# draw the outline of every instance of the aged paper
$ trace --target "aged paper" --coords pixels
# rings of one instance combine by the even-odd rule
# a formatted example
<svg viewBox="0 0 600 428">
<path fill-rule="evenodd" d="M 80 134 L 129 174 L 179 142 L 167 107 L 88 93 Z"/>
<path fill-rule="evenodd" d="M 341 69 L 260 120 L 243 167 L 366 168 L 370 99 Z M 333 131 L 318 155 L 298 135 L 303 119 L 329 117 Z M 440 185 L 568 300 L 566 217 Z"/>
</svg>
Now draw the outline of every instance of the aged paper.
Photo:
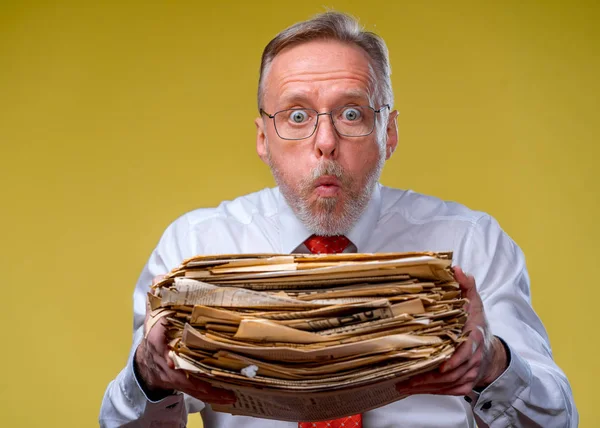
<svg viewBox="0 0 600 428">
<path fill-rule="evenodd" d="M 398 382 L 436 367 L 451 356 L 457 346 L 464 338 L 462 329 L 466 320 L 465 303 L 451 269 L 452 253 L 407 253 L 312 255 L 255 254 L 198 256 L 185 261 L 152 289 L 148 297 L 152 312 L 146 327 L 150 329 L 159 320 L 166 319 L 172 359 L 177 368 L 236 394 L 237 402 L 230 406 L 212 406 L 219 411 L 279 420 L 300 421 L 324 420 L 366 411 L 402 399 L 393 385 Z"/>
</svg>

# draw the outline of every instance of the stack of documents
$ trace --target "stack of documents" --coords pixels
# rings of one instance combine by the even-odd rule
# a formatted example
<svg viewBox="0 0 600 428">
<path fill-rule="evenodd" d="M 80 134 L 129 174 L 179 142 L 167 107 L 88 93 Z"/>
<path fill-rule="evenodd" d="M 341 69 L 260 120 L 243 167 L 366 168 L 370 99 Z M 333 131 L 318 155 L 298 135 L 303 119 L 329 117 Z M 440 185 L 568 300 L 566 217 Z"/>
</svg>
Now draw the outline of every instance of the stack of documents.
<svg viewBox="0 0 600 428">
<path fill-rule="evenodd" d="M 148 296 L 152 311 L 148 321 L 147 330 L 164 317 L 167 321 L 174 366 L 217 386 L 235 391 L 237 402 L 230 406 L 213 406 L 214 410 L 281 420 L 322 420 L 365 411 L 401 399 L 393 384 L 416 374 L 433 369 L 450 356 L 461 339 L 466 316 L 458 285 L 451 271 L 451 253 L 405 253 L 296 255 L 261 254 L 198 256 L 187 260 L 153 288 Z"/>
</svg>

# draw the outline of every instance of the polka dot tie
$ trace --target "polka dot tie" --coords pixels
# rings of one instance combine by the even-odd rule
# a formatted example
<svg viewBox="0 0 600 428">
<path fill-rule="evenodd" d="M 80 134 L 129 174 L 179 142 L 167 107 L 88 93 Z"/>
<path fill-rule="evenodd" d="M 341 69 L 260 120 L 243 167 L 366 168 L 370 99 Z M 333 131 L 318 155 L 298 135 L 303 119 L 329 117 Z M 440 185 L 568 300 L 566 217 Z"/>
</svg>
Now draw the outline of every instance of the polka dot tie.
<svg viewBox="0 0 600 428">
<path fill-rule="evenodd" d="M 309 251 L 314 254 L 339 253 L 343 252 L 350 243 L 350 240 L 346 237 L 342 235 L 330 236 L 322 236 L 312 235 L 304 242 Z"/>
<path fill-rule="evenodd" d="M 341 253 L 347 248 L 350 243 L 349 239 L 342 235 L 334 236 L 321 236 L 313 235 L 304 242 L 309 251 L 314 254 Z M 333 420 L 314 422 L 298 422 L 298 428 L 362 428 L 362 415 L 358 414 L 345 417 Z"/>
</svg>

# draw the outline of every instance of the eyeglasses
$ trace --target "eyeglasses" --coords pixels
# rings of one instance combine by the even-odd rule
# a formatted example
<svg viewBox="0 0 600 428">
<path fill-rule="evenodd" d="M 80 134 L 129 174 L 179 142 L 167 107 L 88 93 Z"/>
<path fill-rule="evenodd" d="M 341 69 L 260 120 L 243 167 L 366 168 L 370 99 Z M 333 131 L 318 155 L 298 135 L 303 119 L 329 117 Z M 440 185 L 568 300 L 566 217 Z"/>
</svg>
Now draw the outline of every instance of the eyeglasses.
<svg viewBox="0 0 600 428">
<path fill-rule="evenodd" d="M 318 125 L 319 117 L 325 115 L 330 116 L 333 126 L 339 135 L 349 137 L 360 137 L 370 135 L 373 131 L 375 127 L 376 113 L 380 113 L 386 108 L 390 108 L 389 104 L 384 104 L 377 110 L 369 106 L 363 106 L 347 105 L 336 108 L 329 112 L 321 113 L 313 109 L 299 108 L 288 109 L 276 112 L 272 115 L 266 112 L 261 107 L 260 112 L 273 120 L 276 132 L 280 138 L 287 140 L 301 140 L 311 137 L 315 132 Z"/>
</svg>

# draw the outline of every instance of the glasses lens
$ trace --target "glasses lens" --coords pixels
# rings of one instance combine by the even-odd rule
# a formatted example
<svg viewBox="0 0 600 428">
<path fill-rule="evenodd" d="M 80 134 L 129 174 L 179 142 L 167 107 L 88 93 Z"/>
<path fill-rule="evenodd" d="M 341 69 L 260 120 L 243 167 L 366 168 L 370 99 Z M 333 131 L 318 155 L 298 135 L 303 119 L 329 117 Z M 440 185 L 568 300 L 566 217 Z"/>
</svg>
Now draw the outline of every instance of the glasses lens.
<svg viewBox="0 0 600 428">
<path fill-rule="evenodd" d="M 375 110 L 369 106 L 364 106 L 346 105 L 335 109 L 331 111 L 331 117 L 335 128 L 340 135 L 354 137 L 366 136 L 373 132 L 375 123 Z M 274 120 L 275 128 L 279 136 L 284 139 L 297 140 L 308 138 L 313 134 L 317 125 L 319 113 L 315 110 L 309 109 L 289 109 L 278 112 L 274 114 Z"/>
<path fill-rule="evenodd" d="M 314 131 L 317 121 L 317 113 L 315 110 L 307 109 L 291 109 L 278 112 L 274 116 L 275 127 L 279 136 L 284 139 L 302 139 L 310 137 Z"/>
<path fill-rule="evenodd" d="M 370 106 L 353 106 L 343 106 L 332 110 L 332 117 L 334 125 L 340 134 L 346 136 L 355 136 L 355 137 L 368 135 L 373 131 L 375 122 L 375 112 Z"/>
</svg>

